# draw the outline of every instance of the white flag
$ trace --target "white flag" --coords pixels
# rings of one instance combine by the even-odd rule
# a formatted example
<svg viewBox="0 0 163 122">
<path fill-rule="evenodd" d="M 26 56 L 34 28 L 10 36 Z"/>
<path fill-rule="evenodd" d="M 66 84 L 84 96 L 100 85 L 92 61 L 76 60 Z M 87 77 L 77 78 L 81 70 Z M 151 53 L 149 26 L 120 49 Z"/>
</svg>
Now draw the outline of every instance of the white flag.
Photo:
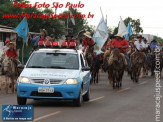
<svg viewBox="0 0 163 122">
<path fill-rule="evenodd" d="M 121 17 L 120 16 L 120 21 L 118 30 L 118 34 L 116 35 L 121 35 L 121 37 L 122 37 L 127 34 L 128 34 L 128 32 L 126 26 L 123 21 Z"/>
<path fill-rule="evenodd" d="M 105 21 L 103 15 L 99 23 L 93 36 L 94 43 L 95 41 L 96 43 L 95 47 L 95 51 L 97 54 L 101 53 L 101 49 L 108 38 L 109 34 L 108 33 L 108 29 Z"/>
<path fill-rule="evenodd" d="M 72 13 L 69 9 L 70 14 L 69 12 L 71 21 L 73 24 L 74 26 L 75 24 L 75 22 L 74 18 L 72 18 L 71 19 Z"/>
</svg>

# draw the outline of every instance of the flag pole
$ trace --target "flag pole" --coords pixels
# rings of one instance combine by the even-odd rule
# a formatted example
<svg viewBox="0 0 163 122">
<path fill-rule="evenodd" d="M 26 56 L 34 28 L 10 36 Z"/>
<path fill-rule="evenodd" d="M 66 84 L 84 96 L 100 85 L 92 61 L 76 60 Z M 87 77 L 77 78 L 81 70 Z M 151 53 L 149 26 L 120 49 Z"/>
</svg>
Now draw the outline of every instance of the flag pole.
<svg viewBox="0 0 163 122">
<path fill-rule="evenodd" d="M 100 6 L 100 10 L 103 17 L 103 13 L 101 8 Z"/>
<path fill-rule="evenodd" d="M 25 43 L 23 39 L 23 43 L 22 52 L 22 64 L 24 64 L 24 47 Z"/>
<path fill-rule="evenodd" d="M 106 26 L 107 24 L 107 13 L 106 15 Z"/>
<path fill-rule="evenodd" d="M 69 21 L 69 17 L 68 15 L 67 22 L 67 36 L 68 34 L 68 25 Z M 68 14 L 71 14 L 69 12 L 70 8 L 68 10 Z"/>
</svg>

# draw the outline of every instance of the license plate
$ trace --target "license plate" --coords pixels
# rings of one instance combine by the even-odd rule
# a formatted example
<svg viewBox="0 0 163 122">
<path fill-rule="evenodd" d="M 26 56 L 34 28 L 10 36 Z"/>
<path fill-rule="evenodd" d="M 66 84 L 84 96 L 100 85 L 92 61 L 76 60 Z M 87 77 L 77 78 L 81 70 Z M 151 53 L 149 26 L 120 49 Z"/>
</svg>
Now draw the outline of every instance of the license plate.
<svg viewBox="0 0 163 122">
<path fill-rule="evenodd" d="M 39 93 L 54 93 L 54 88 L 44 87 L 39 87 L 38 90 Z"/>
</svg>

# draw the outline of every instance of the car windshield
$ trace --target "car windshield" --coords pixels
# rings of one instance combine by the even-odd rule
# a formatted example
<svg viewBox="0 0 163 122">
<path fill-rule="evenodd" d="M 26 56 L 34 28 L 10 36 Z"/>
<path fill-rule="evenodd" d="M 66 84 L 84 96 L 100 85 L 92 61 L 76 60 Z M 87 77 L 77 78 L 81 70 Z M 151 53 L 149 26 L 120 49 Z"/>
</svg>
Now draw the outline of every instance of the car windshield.
<svg viewBox="0 0 163 122">
<path fill-rule="evenodd" d="M 77 54 L 65 53 L 34 53 L 30 59 L 26 67 L 27 68 L 47 68 L 62 69 L 79 69 L 79 65 L 78 56 Z"/>
</svg>

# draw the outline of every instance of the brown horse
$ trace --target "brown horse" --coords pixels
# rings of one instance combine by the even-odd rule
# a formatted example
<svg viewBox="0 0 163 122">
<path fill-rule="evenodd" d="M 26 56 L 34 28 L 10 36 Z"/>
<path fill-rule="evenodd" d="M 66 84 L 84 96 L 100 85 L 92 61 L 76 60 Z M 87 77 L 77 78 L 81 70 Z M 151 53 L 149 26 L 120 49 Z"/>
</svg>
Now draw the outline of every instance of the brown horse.
<svg viewBox="0 0 163 122">
<path fill-rule="evenodd" d="M 138 83 L 139 79 L 139 77 L 142 67 L 143 69 L 144 64 L 146 61 L 145 54 L 142 52 L 134 52 L 131 58 L 132 67 L 131 68 L 131 73 L 130 74 L 131 78 L 133 81 L 134 82 Z"/>
<path fill-rule="evenodd" d="M 116 87 L 119 88 L 122 86 L 122 80 L 124 72 L 125 66 L 124 60 L 125 60 L 120 53 L 119 48 L 118 50 L 117 48 L 113 50 L 113 55 L 109 57 L 112 59 L 109 59 L 108 74 L 108 78 L 112 79 L 113 83 L 112 87 L 113 87 L 114 90 Z M 109 62 L 112 60 L 112 63 Z"/>
<path fill-rule="evenodd" d="M 14 61 L 15 60 L 9 57 L 5 56 L 5 57 L 2 63 L 3 71 L 5 75 L 6 82 L 5 83 L 5 90 L 7 95 L 8 93 L 9 83 L 11 80 L 11 84 L 10 85 L 12 93 L 14 93 L 14 89 L 15 85 L 14 81 L 16 77 L 15 78 L 16 74 L 16 66 Z"/>
<path fill-rule="evenodd" d="M 90 68 L 91 73 L 92 77 L 92 81 L 91 84 L 93 81 L 94 85 L 96 83 L 98 83 L 98 74 L 100 67 L 100 62 L 97 58 L 96 63 L 93 56 L 94 51 L 94 47 L 95 43 L 94 45 L 90 45 L 86 48 L 85 53 L 86 54 L 84 54 L 88 63 L 88 65 Z"/>
</svg>

